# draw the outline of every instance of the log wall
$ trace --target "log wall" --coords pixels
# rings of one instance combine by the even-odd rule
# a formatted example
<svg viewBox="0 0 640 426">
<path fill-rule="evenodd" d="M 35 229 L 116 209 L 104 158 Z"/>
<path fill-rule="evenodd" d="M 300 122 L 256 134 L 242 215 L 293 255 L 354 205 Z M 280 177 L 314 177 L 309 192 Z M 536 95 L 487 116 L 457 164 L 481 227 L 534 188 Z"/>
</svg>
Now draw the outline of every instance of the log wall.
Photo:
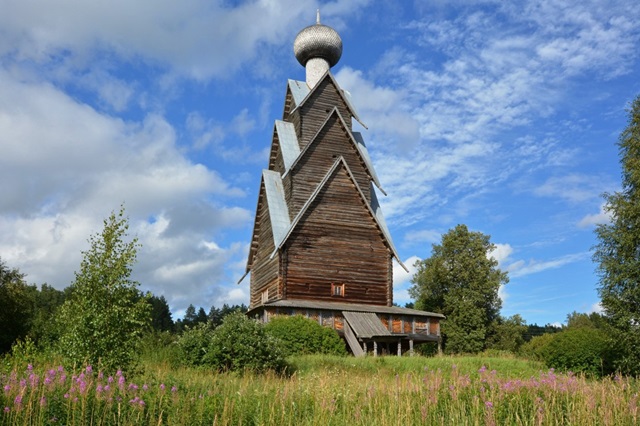
<svg viewBox="0 0 640 426">
<path fill-rule="evenodd" d="M 286 293 L 288 299 L 299 299 L 349 302 L 380 305 L 391 305 L 388 299 L 389 289 L 392 283 L 388 273 L 391 255 L 375 222 L 367 210 L 362 199 L 343 166 L 335 172 L 290 236 L 287 243 L 286 264 Z M 344 296 L 335 296 L 331 294 L 331 283 L 336 284 L 345 284 Z"/>
</svg>

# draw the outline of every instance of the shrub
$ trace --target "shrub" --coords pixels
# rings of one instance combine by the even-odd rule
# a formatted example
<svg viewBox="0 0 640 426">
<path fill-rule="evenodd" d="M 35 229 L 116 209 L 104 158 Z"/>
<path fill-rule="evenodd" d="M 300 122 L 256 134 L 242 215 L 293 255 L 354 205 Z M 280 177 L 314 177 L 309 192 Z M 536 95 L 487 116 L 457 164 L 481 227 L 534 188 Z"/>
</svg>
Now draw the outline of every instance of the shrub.
<svg viewBox="0 0 640 426">
<path fill-rule="evenodd" d="M 264 372 L 268 370 L 272 370 L 278 373 L 286 372 L 288 366 L 285 360 L 285 356 L 280 341 L 267 334 L 263 325 L 247 317 L 242 313 L 238 312 L 226 316 L 221 325 L 214 330 L 209 341 L 208 347 L 202 358 L 203 364 L 224 371 L 241 371 L 250 370 L 254 372 Z"/>
<path fill-rule="evenodd" d="M 332 329 L 322 326 L 315 321 L 296 314 L 295 316 L 278 316 L 272 319 L 265 327 L 267 333 L 283 342 L 283 348 L 287 356 L 293 355 L 316 354 L 347 355 L 344 342 L 336 332 Z"/>
<path fill-rule="evenodd" d="M 177 342 L 181 353 L 180 358 L 182 363 L 191 366 L 199 366 L 205 364 L 204 357 L 207 352 L 213 337 L 213 331 L 205 324 L 199 324 L 191 328 L 188 328 L 179 338 Z"/>
<path fill-rule="evenodd" d="M 550 367 L 577 372 L 582 372 L 599 376 L 603 374 L 613 373 L 613 356 L 612 345 L 606 333 L 601 330 L 588 328 L 568 329 L 555 335 L 541 351 L 544 362 Z"/>
<path fill-rule="evenodd" d="M 544 361 L 544 352 L 547 346 L 557 333 L 546 333 L 541 335 L 533 337 L 530 341 L 521 346 L 520 350 L 520 354 L 528 358 L 532 358 L 539 361 Z"/>
</svg>

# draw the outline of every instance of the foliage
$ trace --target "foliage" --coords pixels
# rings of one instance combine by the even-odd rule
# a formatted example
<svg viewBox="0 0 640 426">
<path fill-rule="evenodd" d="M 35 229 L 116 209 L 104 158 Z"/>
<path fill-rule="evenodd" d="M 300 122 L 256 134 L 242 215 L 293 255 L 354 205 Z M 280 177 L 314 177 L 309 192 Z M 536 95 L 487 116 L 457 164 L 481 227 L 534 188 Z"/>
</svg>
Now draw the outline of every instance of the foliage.
<svg viewBox="0 0 640 426">
<path fill-rule="evenodd" d="M 322 326 L 316 321 L 304 317 L 300 315 L 293 316 L 278 316 L 272 319 L 266 324 L 265 328 L 268 334 L 278 339 L 283 343 L 282 347 L 286 355 L 320 354 L 343 355 L 347 354 L 344 341 L 340 337 L 335 330 Z"/>
<path fill-rule="evenodd" d="M 256 372 L 263 372 L 270 370 L 280 373 L 286 372 L 287 366 L 284 353 L 281 347 L 281 342 L 266 333 L 263 325 L 247 317 L 242 313 L 238 312 L 226 316 L 221 325 L 214 330 L 209 348 L 203 359 L 205 364 L 222 371 L 241 371 L 250 370 Z"/>
<path fill-rule="evenodd" d="M 497 261 L 489 255 L 496 247 L 490 241 L 490 237 L 479 232 L 470 232 L 465 225 L 459 225 L 442 236 L 442 244 L 433 244 L 431 257 L 416 263 L 417 271 L 412 280 L 413 285 L 410 290 L 410 294 L 416 301 L 416 308 L 444 314 L 447 318 L 442 325 L 446 353 L 477 353 L 484 349 L 491 330 L 492 323 L 498 318 L 501 302 L 498 296 L 499 286 L 508 282 L 507 274 L 497 268 Z"/>
<path fill-rule="evenodd" d="M 35 294 L 35 308 L 31 327 L 30 328 L 29 335 L 39 347 L 49 347 L 53 346 L 60 336 L 60 330 L 56 327 L 56 323 L 51 319 L 56 317 L 59 309 L 63 304 L 71 290 L 58 290 L 45 283 L 41 287 Z"/>
<path fill-rule="evenodd" d="M 529 342 L 532 338 L 546 334 L 551 333 L 556 333 L 562 331 L 562 327 L 550 324 L 547 324 L 543 326 L 540 326 L 534 323 L 527 325 L 527 330 L 523 335 L 525 342 Z"/>
<path fill-rule="evenodd" d="M 640 95 L 632 103 L 628 113 L 628 125 L 621 134 L 618 143 L 622 172 L 622 188 L 620 192 L 604 194 L 605 202 L 604 211 L 611 216 L 611 222 L 597 225 L 596 234 L 599 241 L 595 247 L 593 258 L 596 263 L 600 279 L 598 288 L 602 305 L 607 316 L 611 319 L 616 331 L 616 338 L 622 343 L 623 353 L 618 366 L 623 371 L 636 374 L 640 373 Z"/>
<path fill-rule="evenodd" d="M 171 331 L 174 329 L 174 325 L 169 306 L 164 296 L 157 297 L 152 295 L 148 299 L 148 301 L 151 306 L 151 325 L 154 330 L 161 332 Z"/>
<path fill-rule="evenodd" d="M 205 364 L 204 356 L 206 355 L 213 339 L 213 330 L 205 324 L 198 324 L 191 328 L 187 328 L 180 336 L 177 341 L 178 346 L 181 352 L 181 363 L 191 366 L 200 366 Z"/>
<path fill-rule="evenodd" d="M 9 268 L 0 257 L 0 353 L 6 352 L 10 349 L 13 342 L 26 336 L 30 328 L 34 311 L 36 287 L 27 285 L 24 279 L 25 275 L 16 268 Z"/>
<path fill-rule="evenodd" d="M 544 361 L 544 357 L 546 349 L 548 345 L 553 339 L 555 334 L 550 333 L 546 333 L 538 336 L 534 336 L 530 341 L 521 346 L 520 350 L 520 354 L 523 356 L 540 361 Z"/>
<path fill-rule="evenodd" d="M 516 353 L 524 343 L 524 335 L 527 331 L 527 327 L 525 321 L 520 315 L 516 314 L 508 318 L 500 317 L 493 323 L 493 331 L 490 335 L 487 345 L 489 349 L 508 351 Z"/>
<path fill-rule="evenodd" d="M 78 364 L 85 362 L 109 369 L 128 369 L 133 367 L 141 336 L 148 327 L 150 320 L 150 305 L 137 288 L 139 284 L 130 279 L 132 265 L 135 261 L 138 245 L 136 238 L 127 242 L 128 221 L 122 207 L 117 215 L 113 212 L 104 222 L 104 228 L 101 234 L 90 237 L 90 249 L 83 253 L 83 259 L 72 287 L 70 296 L 61 307 L 58 319 L 61 327 L 60 347 L 62 354 L 72 362 Z"/>
<path fill-rule="evenodd" d="M 569 371 L 587 373 L 597 376 L 613 373 L 613 359 L 614 353 L 611 340 L 603 331 L 586 327 L 577 327 L 579 328 L 568 329 L 560 333 L 551 336 L 554 336 L 541 351 L 544 362 L 549 367 Z"/>
</svg>

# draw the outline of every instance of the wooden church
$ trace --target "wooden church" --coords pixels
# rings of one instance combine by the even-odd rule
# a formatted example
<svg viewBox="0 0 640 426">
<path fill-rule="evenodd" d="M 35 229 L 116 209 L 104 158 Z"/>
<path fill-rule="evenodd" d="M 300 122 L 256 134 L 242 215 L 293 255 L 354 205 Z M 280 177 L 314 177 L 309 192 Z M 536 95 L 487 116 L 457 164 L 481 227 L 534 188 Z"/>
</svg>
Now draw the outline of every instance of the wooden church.
<svg viewBox="0 0 640 426">
<path fill-rule="evenodd" d="M 268 167 L 263 170 L 246 273 L 250 273 L 250 298 L 249 315 L 267 322 L 275 315 L 303 315 L 337 331 L 345 339 L 354 355 L 413 352 L 414 343 L 440 342 L 439 322 L 444 315 L 393 306 L 393 258 L 406 269 L 399 258 L 384 220 L 377 197 L 377 190 L 386 195 L 380 184 L 361 134 L 352 130 L 353 119 L 364 126 L 352 104 L 349 93 L 340 88 L 329 70 L 341 59 L 342 40 L 334 29 L 321 23 L 318 15 L 317 23 L 301 30 L 293 43 L 296 59 L 306 68 L 306 81 L 288 80 L 282 120 L 275 120 Z"/>
</svg>

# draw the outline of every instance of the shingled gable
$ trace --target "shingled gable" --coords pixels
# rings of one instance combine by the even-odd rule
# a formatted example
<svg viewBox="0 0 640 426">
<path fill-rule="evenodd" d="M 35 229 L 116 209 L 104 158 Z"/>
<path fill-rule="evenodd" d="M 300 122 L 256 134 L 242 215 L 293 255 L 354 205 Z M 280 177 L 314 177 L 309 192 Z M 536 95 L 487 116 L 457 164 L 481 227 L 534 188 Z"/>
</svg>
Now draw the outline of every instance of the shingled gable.
<svg viewBox="0 0 640 426">
<path fill-rule="evenodd" d="M 289 229 L 280 243 L 274 250 L 270 257 L 272 259 L 284 245 L 313 203 L 333 175 L 341 168 L 345 170 L 357 191 L 363 204 L 378 228 L 385 244 L 387 246 L 398 263 L 409 273 L 408 269 L 401 260 L 392 242 L 386 226 L 381 224 L 376 213 L 369 204 L 364 194 L 358 185 L 349 167 L 343 157 L 339 156 L 331 168 L 327 173 L 298 213 L 291 223 Z"/>
<path fill-rule="evenodd" d="M 300 154 L 300 149 L 294 125 L 291 123 L 279 120 L 276 120 L 274 125 L 273 138 L 269 159 L 269 170 L 276 170 L 276 162 L 278 158 L 278 154 L 282 156 L 284 170 L 288 170 L 298 157 Z"/>
<path fill-rule="evenodd" d="M 334 107 L 316 133 L 300 153 L 283 175 L 283 180 L 287 175 L 288 173 L 296 167 L 301 160 L 311 148 L 313 144 L 320 139 L 319 137 L 334 115 L 338 117 L 338 122 L 345 131 L 356 152 L 360 158 L 368 175 L 378 188 L 386 195 L 386 193 L 382 188 L 369 157 L 368 152 L 360 134 L 356 132 L 359 136 L 359 140 L 355 138 L 353 133 L 349 131 L 348 127 L 344 119 L 340 113 L 337 107 Z"/>
<path fill-rule="evenodd" d="M 267 170 L 263 170 L 259 199 L 257 210 L 264 206 L 267 210 L 271 226 L 274 247 L 278 247 L 285 236 L 291 225 L 288 209 L 284 197 L 284 193 L 281 176 L 278 172 Z M 246 268 L 245 276 L 251 269 L 255 255 L 258 236 L 260 229 L 260 225 L 258 219 L 260 215 L 256 215 L 252 237 L 252 242 Z"/>
<path fill-rule="evenodd" d="M 289 80 L 289 85 L 288 89 L 293 96 L 293 100 L 296 105 L 288 112 L 291 114 L 304 105 L 307 101 L 313 97 L 318 88 L 322 87 L 323 82 L 328 79 L 335 88 L 353 117 L 366 129 L 369 129 L 360 119 L 350 99 L 350 95 L 340 87 L 330 71 L 329 69 L 325 74 L 311 90 L 307 88 L 308 92 L 304 98 L 298 102 L 297 97 L 299 98 L 304 92 L 300 85 L 306 85 L 306 83 L 293 80 Z M 293 87 L 291 83 L 295 83 Z"/>
</svg>

